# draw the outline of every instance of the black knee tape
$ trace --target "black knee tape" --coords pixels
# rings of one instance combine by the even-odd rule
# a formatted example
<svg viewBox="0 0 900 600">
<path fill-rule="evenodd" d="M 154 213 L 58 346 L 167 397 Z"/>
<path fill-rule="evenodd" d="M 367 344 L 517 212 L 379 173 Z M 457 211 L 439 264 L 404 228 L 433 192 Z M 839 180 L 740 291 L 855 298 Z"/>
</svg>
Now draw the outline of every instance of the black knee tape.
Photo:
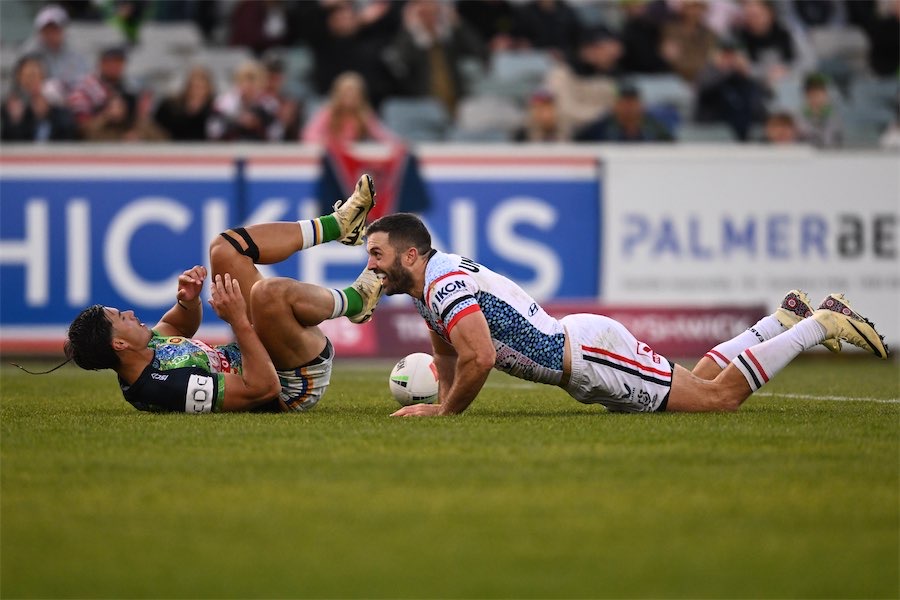
<svg viewBox="0 0 900 600">
<path fill-rule="evenodd" d="M 219 234 L 232 245 L 239 254 L 250 257 L 253 263 L 257 263 L 259 259 L 259 251 L 258 247 L 244 227 L 228 230 L 235 232 L 244 240 L 247 245 L 246 249 L 241 248 L 239 242 L 225 232 Z"/>
</svg>

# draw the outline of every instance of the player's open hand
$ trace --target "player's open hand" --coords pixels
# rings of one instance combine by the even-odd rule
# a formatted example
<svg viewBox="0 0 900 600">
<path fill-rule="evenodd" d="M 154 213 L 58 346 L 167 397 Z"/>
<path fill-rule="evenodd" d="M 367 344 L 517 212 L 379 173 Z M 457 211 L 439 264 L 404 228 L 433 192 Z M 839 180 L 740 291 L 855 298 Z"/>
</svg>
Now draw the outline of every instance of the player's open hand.
<svg viewBox="0 0 900 600">
<path fill-rule="evenodd" d="M 237 279 L 233 279 L 229 273 L 217 274 L 211 285 L 211 293 L 209 304 L 221 319 L 233 326 L 247 319 L 246 305 Z"/>
<path fill-rule="evenodd" d="M 440 404 L 413 404 L 415 405 L 406 406 L 392 413 L 391 416 L 399 416 L 403 417 L 414 416 L 436 416 L 440 415 Z"/>
<path fill-rule="evenodd" d="M 202 290 L 203 284 L 207 275 L 207 269 L 203 266 L 197 265 L 190 269 L 184 271 L 178 278 L 178 290 L 176 296 L 178 300 L 187 304 L 193 303 L 199 296 Z"/>
</svg>

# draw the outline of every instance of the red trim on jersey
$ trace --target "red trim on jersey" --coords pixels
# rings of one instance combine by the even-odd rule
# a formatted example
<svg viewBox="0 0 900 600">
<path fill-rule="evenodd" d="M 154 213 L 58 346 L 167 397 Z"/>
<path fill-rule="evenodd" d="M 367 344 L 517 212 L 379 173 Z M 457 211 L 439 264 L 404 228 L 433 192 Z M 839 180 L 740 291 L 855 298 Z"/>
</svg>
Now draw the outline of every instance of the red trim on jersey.
<svg viewBox="0 0 900 600">
<path fill-rule="evenodd" d="M 707 352 L 707 356 L 710 356 L 710 358 L 717 357 L 726 364 L 730 362 L 725 356 L 718 352 L 714 349 L 712 349 Z"/>
<path fill-rule="evenodd" d="M 646 366 L 636 361 L 613 353 L 606 350 L 582 345 L 582 350 L 607 356 L 634 366 L 640 369 L 662 376 L 671 378 L 672 374 L 671 371 L 664 371 Z"/>
<path fill-rule="evenodd" d="M 466 273 L 459 271 L 452 271 L 437 278 L 430 284 L 425 300 L 426 304 L 430 304 L 430 298 L 432 290 L 434 289 L 438 282 L 448 277 L 455 275 L 466 275 Z"/>
<path fill-rule="evenodd" d="M 765 383 L 769 381 L 769 377 L 753 354 L 752 354 L 748 348 L 745 353 L 752 361 L 757 368 Z"/>
<path fill-rule="evenodd" d="M 462 317 L 476 312 L 480 312 L 480 306 L 476 303 L 462 310 L 453 317 L 450 322 L 446 324 L 446 329 L 448 337 L 449 337 L 451 331 L 459 321 Z"/>
</svg>

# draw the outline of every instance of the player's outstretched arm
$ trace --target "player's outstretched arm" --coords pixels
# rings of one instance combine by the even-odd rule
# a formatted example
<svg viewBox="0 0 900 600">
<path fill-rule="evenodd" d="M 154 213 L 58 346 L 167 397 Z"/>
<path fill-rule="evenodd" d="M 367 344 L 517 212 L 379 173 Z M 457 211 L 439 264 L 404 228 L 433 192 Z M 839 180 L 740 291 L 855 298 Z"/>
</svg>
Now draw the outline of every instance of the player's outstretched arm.
<svg viewBox="0 0 900 600">
<path fill-rule="evenodd" d="M 206 267 L 198 265 L 185 271 L 178 277 L 178 289 L 176 295 L 176 303 L 163 316 L 154 328 L 159 334 L 166 336 L 180 335 L 186 337 L 192 337 L 196 332 L 202 320 L 202 304 L 200 296 L 207 273 Z"/>
<path fill-rule="evenodd" d="M 474 400 L 483 386 L 496 360 L 496 353 L 486 320 L 482 312 L 476 311 L 461 318 L 450 333 L 452 345 L 457 355 L 451 386 L 440 393 L 440 404 L 419 404 L 406 407 L 395 412 L 392 416 L 429 416 L 458 414 L 463 412 Z M 444 388 L 444 381 L 440 386 Z"/>
<path fill-rule="evenodd" d="M 247 410 L 268 401 L 277 396 L 280 389 L 280 383 L 274 366 L 262 343 L 251 325 L 247 316 L 246 305 L 238 282 L 227 273 L 223 275 L 217 274 L 212 282 L 210 304 L 217 314 L 221 318 L 231 326 L 241 350 L 242 360 L 242 374 L 225 374 L 225 392 L 222 411 L 238 411 Z"/>
</svg>

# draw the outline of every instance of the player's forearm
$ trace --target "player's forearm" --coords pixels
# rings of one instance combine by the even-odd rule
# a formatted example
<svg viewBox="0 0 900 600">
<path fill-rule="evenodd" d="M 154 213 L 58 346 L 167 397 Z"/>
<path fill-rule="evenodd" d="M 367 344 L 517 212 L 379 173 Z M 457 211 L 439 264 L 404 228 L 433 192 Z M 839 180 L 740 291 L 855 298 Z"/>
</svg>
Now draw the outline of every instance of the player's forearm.
<svg viewBox="0 0 900 600">
<path fill-rule="evenodd" d="M 277 396 L 280 389 L 280 383 L 274 366 L 265 348 L 248 320 L 241 323 L 231 325 L 241 351 L 242 367 L 242 377 L 245 387 L 245 395 L 251 402 L 255 403 L 269 400 Z"/>
<path fill-rule="evenodd" d="M 445 415 L 463 413 L 475 399 L 489 376 L 491 368 L 474 358 L 469 360 L 458 360 L 456 367 L 452 386 L 441 400 L 440 414 Z"/>
<path fill-rule="evenodd" d="M 456 356 L 444 355 L 435 353 L 433 356 L 434 364 L 437 371 L 439 384 L 439 404 L 443 404 L 454 384 L 456 364 Z"/>
<path fill-rule="evenodd" d="M 185 337 L 193 337 L 202 322 L 202 302 L 199 297 L 191 301 L 177 301 L 165 314 L 161 320 L 177 330 L 179 334 Z"/>
</svg>

